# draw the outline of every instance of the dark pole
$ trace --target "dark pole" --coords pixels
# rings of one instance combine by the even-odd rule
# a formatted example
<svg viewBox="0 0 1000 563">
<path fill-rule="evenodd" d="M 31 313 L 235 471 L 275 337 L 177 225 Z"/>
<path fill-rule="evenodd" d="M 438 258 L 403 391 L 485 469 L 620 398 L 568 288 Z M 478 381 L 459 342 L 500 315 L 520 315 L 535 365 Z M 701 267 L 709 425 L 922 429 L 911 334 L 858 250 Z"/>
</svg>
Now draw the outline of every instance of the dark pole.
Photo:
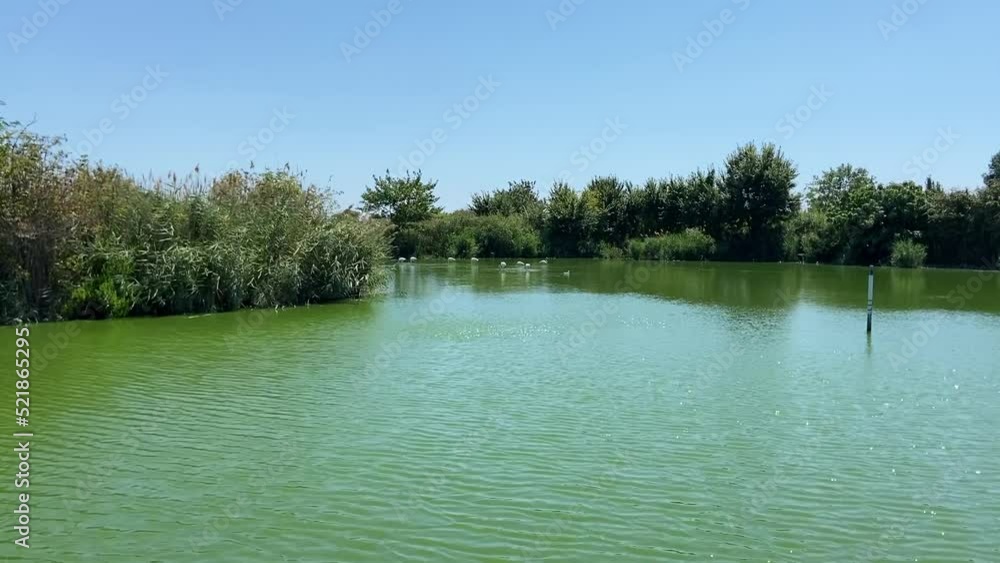
<svg viewBox="0 0 1000 563">
<path fill-rule="evenodd" d="M 867 333 L 870 334 L 872 330 L 873 295 L 874 287 L 874 269 L 873 265 L 870 265 L 868 279 L 868 290 L 867 313 Z"/>
</svg>

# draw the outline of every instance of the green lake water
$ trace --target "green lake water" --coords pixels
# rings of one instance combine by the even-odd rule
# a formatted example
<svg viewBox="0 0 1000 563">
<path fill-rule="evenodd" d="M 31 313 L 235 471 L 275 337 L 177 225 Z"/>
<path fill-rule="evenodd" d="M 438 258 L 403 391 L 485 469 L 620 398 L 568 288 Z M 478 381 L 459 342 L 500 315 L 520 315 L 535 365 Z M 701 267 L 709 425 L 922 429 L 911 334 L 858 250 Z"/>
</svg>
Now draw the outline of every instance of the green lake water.
<svg viewBox="0 0 1000 563">
<path fill-rule="evenodd" d="M 986 272 L 877 270 L 873 335 L 865 335 L 866 269 L 790 264 L 663 264 L 562 260 L 524 270 L 484 261 L 398 263 L 387 295 L 367 300 L 278 311 L 38 325 L 31 327 L 30 427 L 17 428 L 10 407 L 2 492 L 5 538 L 0 559 L 63 562 L 303 562 L 956 561 L 1000 561 L 1000 274 Z M 15 494 L 31 492 L 31 550 L 14 549 Z M 15 489 L 16 444 L 11 432 L 32 431 L 30 489 Z M 0 348 L 13 365 L 14 329 L 7 327 Z M 14 369 L 0 377 L 8 402 L 14 403 Z"/>
</svg>

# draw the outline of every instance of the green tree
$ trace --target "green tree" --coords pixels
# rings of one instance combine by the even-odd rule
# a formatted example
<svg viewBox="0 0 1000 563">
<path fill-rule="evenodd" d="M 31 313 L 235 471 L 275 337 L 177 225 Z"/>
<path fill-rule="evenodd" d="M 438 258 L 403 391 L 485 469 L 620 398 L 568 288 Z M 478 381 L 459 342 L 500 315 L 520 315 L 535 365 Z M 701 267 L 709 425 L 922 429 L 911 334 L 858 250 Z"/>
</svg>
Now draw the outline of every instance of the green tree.
<svg viewBox="0 0 1000 563">
<path fill-rule="evenodd" d="M 550 253 L 556 256 L 578 256 L 581 252 L 581 244 L 585 237 L 586 223 L 582 200 L 579 194 L 564 182 L 556 182 L 549 192 L 547 212 L 545 219 L 544 233 Z"/>
<path fill-rule="evenodd" d="M 705 171 L 697 170 L 682 181 L 671 184 L 670 197 L 677 200 L 676 208 L 679 216 L 677 226 L 671 231 L 678 232 L 692 228 L 700 229 L 715 237 L 719 236 L 721 230 L 719 223 L 719 209 L 721 202 L 721 195 L 719 187 L 720 179 L 719 175 L 713 167 Z"/>
<path fill-rule="evenodd" d="M 987 172 L 983 175 L 984 184 L 988 187 L 1000 183 L 1000 152 L 999 152 L 992 156 Z"/>
<path fill-rule="evenodd" d="M 1000 267 L 1000 181 L 993 181 L 978 193 L 979 215 L 977 222 L 977 229 L 981 234 L 982 247 L 979 252 L 979 261 L 985 260 L 993 267 Z"/>
<path fill-rule="evenodd" d="M 907 240 L 916 241 L 922 238 L 927 226 L 928 215 L 927 204 L 927 194 L 922 187 L 911 181 L 900 183 L 891 183 L 880 187 L 878 191 L 879 203 L 882 211 L 880 241 L 881 246 L 880 252 L 891 254 L 892 245 L 899 240 Z"/>
<path fill-rule="evenodd" d="M 491 192 L 484 192 L 473 196 L 470 208 L 475 215 L 480 216 L 500 215 L 507 216 L 520 215 L 536 232 L 541 231 L 543 227 L 546 202 L 537 194 L 534 181 L 521 180 L 516 182 L 509 182 L 507 189 L 498 189 Z"/>
<path fill-rule="evenodd" d="M 935 191 L 940 192 L 944 190 L 940 182 L 935 181 L 932 176 L 928 176 L 925 182 L 925 191 L 930 192 Z"/>
<path fill-rule="evenodd" d="M 849 164 L 843 164 L 835 168 L 830 169 L 815 177 L 813 181 L 808 187 L 806 197 L 810 208 L 829 213 L 843 207 L 847 202 L 848 193 L 862 189 L 875 188 L 876 180 L 866 169 L 853 166 Z"/>
<path fill-rule="evenodd" d="M 647 236 L 665 233 L 679 233 L 687 229 L 696 228 L 717 237 L 719 233 L 719 220 L 718 213 L 721 198 L 718 185 L 719 177 L 714 168 L 707 171 L 698 170 L 686 178 L 677 176 L 659 180 L 650 178 L 641 188 L 634 189 L 631 193 L 628 214 L 632 223 L 631 236 Z"/>
<path fill-rule="evenodd" d="M 516 182 L 509 182 L 508 188 L 495 190 L 474 195 L 470 207 L 475 214 L 480 216 L 497 214 L 504 215 L 522 214 L 533 215 L 539 213 L 544 206 L 544 202 L 538 195 L 533 181 L 521 180 Z"/>
<path fill-rule="evenodd" d="M 845 263 L 866 262 L 875 252 L 871 247 L 880 223 L 881 211 L 878 199 L 878 187 L 876 179 L 865 169 L 847 164 L 843 164 L 825 171 L 815 177 L 807 189 L 806 196 L 810 211 L 823 215 L 823 219 L 816 218 L 800 224 L 796 228 L 821 228 L 815 235 L 822 243 L 817 249 L 816 259 Z"/>
<path fill-rule="evenodd" d="M 799 209 L 799 198 L 793 193 L 797 171 L 795 167 L 774 144 L 766 144 L 759 148 L 751 143 L 740 147 L 728 157 L 721 183 L 721 190 L 724 201 L 724 217 L 728 253 L 732 257 L 766 260 L 781 257 L 785 222 Z"/>
<path fill-rule="evenodd" d="M 979 207 L 976 195 L 966 190 L 957 190 L 948 192 L 941 191 L 927 192 L 928 222 L 926 237 L 928 252 L 928 259 L 930 263 L 951 265 L 972 264 L 976 262 L 976 217 Z"/>
<path fill-rule="evenodd" d="M 374 186 L 367 188 L 362 195 L 363 209 L 377 216 L 390 219 L 393 224 L 401 226 L 427 219 L 441 212 L 441 208 L 436 206 L 438 198 L 434 193 L 436 182 L 423 181 L 420 170 L 413 174 L 409 172 L 402 178 L 392 176 L 387 169 L 385 177 L 373 177 Z"/>
<path fill-rule="evenodd" d="M 793 261 L 803 260 L 807 262 L 820 261 L 826 262 L 838 260 L 840 249 L 837 239 L 834 234 L 835 229 L 828 215 L 820 210 L 811 208 L 801 213 L 798 213 L 789 220 L 786 228 L 784 249 L 786 258 Z"/>
<path fill-rule="evenodd" d="M 596 220 L 594 235 L 596 243 L 604 242 L 616 246 L 622 246 L 632 233 L 633 223 L 629 214 L 629 202 L 632 190 L 631 185 L 613 176 L 594 178 L 588 185 L 582 195 L 583 200 L 588 209 L 589 214 L 593 215 Z"/>
</svg>

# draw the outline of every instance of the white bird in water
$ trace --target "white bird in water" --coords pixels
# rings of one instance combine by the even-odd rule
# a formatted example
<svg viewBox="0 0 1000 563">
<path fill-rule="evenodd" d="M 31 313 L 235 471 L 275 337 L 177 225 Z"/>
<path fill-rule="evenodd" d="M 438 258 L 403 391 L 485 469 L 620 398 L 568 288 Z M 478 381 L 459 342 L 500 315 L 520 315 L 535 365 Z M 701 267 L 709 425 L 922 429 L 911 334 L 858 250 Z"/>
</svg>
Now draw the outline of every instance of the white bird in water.
<svg viewBox="0 0 1000 563">
<path fill-rule="evenodd" d="M 566 271 L 561 274 L 565 277 L 569 277 L 570 275 L 570 271 Z"/>
<path fill-rule="evenodd" d="M 544 259 L 540 261 L 540 264 L 546 265 L 548 264 L 547 260 L 544 260 Z"/>
<path fill-rule="evenodd" d="M 416 261 L 418 259 L 414 256 L 411 256 L 409 260 L 412 262 Z"/>
<path fill-rule="evenodd" d="M 524 269 L 528 270 L 531 266 L 531 264 L 530 263 L 526 263 L 525 265 L 524 263 Z"/>
<path fill-rule="evenodd" d="M 398 261 L 401 262 L 406 262 L 406 258 L 404 257 L 399 257 Z"/>
<path fill-rule="evenodd" d="M 478 258 L 474 257 L 472 257 L 471 260 L 473 262 L 478 262 L 479 260 Z"/>
<path fill-rule="evenodd" d="M 507 267 L 507 263 L 503 261 L 502 261 L 499 266 L 502 270 L 503 269 Z"/>
<path fill-rule="evenodd" d="M 523 266 L 524 264 L 525 263 L 521 261 L 517 261 L 516 265 L 521 265 Z"/>
<path fill-rule="evenodd" d="M 457 260 L 453 257 L 448 257 L 448 259 L 446 259 L 450 262 L 453 262 Z"/>
</svg>

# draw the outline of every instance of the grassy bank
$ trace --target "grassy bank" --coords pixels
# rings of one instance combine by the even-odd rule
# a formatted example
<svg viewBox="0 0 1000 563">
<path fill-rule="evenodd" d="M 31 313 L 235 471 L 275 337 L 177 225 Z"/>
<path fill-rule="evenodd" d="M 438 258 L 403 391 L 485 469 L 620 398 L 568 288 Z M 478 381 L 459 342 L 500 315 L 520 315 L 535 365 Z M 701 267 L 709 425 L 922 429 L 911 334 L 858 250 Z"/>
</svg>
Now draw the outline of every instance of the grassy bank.
<svg viewBox="0 0 1000 563">
<path fill-rule="evenodd" d="M 8 123 L 0 123 L 0 317 L 3 321 L 122 317 L 132 315 L 160 315 L 226 311 L 247 307 L 274 307 L 365 296 L 383 280 L 383 263 L 387 255 L 387 222 L 361 221 L 351 215 L 334 213 L 330 197 L 289 171 L 235 172 L 213 180 L 174 177 L 140 182 L 119 169 L 102 167 L 67 157 L 56 139 L 42 137 Z"/>
</svg>

